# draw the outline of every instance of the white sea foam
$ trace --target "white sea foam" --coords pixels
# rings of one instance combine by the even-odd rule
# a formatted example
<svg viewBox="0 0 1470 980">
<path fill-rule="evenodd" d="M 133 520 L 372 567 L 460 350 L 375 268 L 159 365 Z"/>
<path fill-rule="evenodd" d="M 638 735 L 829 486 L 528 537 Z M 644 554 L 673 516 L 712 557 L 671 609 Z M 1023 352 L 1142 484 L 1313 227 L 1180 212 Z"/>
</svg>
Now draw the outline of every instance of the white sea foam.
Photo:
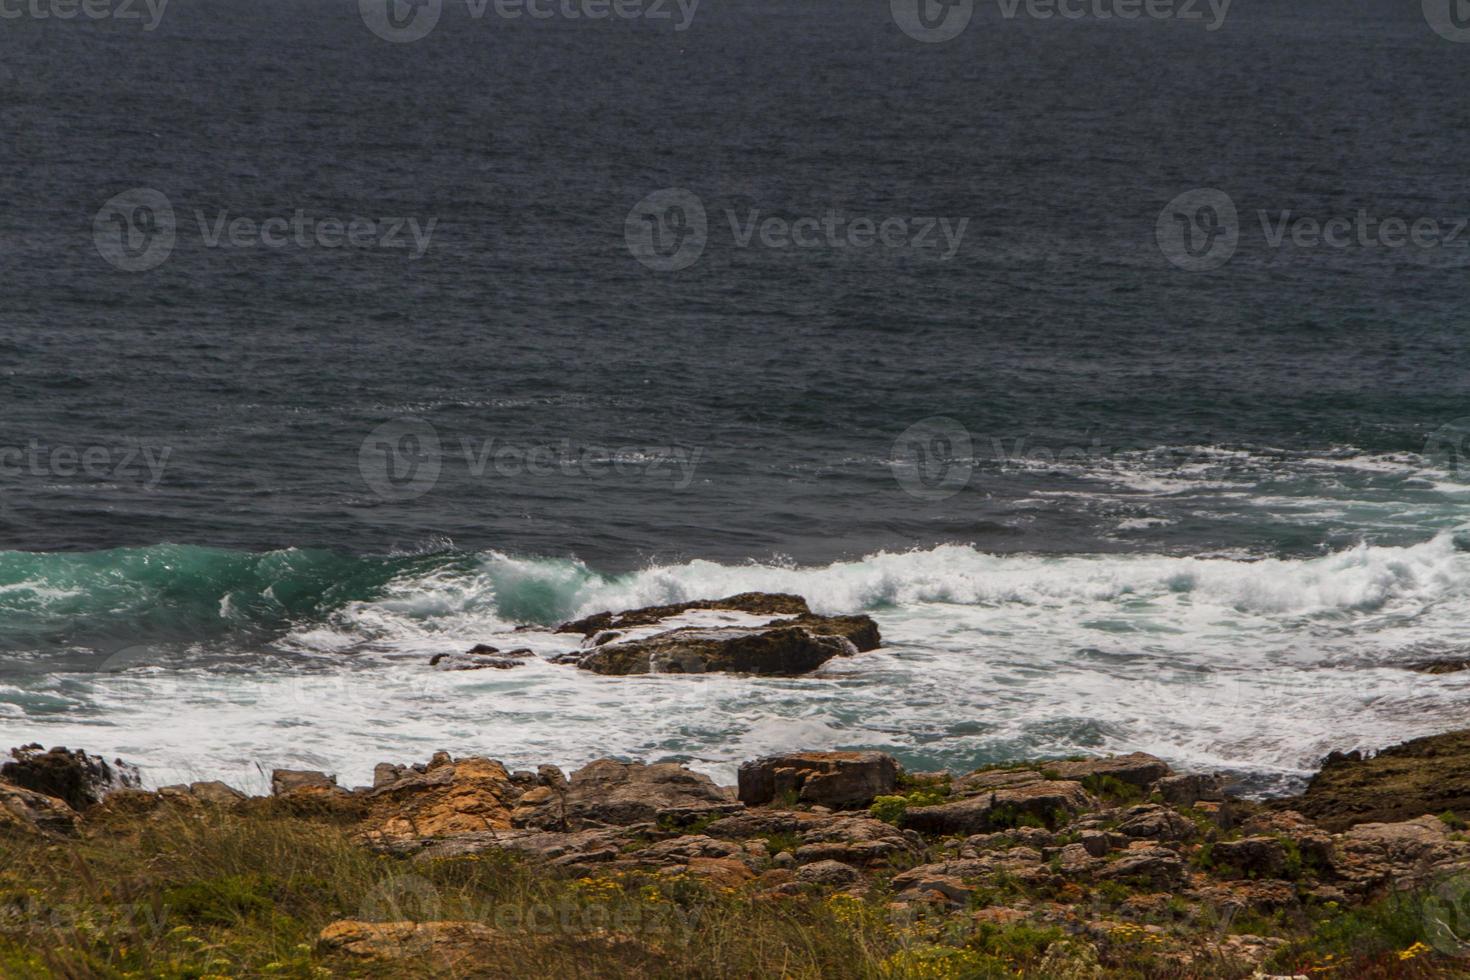
<svg viewBox="0 0 1470 980">
<path fill-rule="evenodd" d="M 1470 611 L 1470 556 L 1446 534 L 1410 547 L 1354 547 L 1314 559 L 1242 561 L 1224 557 L 994 555 L 955 545 L 814 567 L 693 561 L 608 578 L 571 561 L 536 561 L 489 552 L 476 567 L 428 572 L 392 582 L 378 599 L 346 605 L 330 622 L 304 626 L 281 645 L 287 652 L 313 654 L 298 667 L 253 665 L 250 672 L 152 667 L 113 674 L 54 674 L 40 685 L 0 690 L 0 739 L 72 744 L 142 762 L 152 783 L 206 775 L 258 780 L 257 765 L 332 769 L 348 783 L 366 782 L 376 761 L 425 759 L 434 749 L 490 754 L 518 767 L 550 762 L 570 767 L 607 754 L 639 759 L 681 758 L 728 781 L 742 758 L 794 747 L 877 746 L 920 766 L 966 766 L 998 758 L 1137 749 L 1155 752 L 1183 765 L 1232 768 L 1265 780 L 1301 775 L 1330 749 L 1380 745 L 1462 724 L 1470 676 L 1418 674 L 1392 665 L 1428 649 L 1452 654 Z M 798 592 L 824 613 L 870 612 L 883 628 L 884 649 L 833 662 L 816 677 L 783 679 L 722 676 L 609 678 L 537 660 L 511 671 L 430 671 L 427 656 L 480 643 L 529 648 L 544 657 L 576 647 L 579 636 L 518 627 L 524 609 L 541 609 L 543 625 L 561 617 L 753 590 Z"/>
</svg>

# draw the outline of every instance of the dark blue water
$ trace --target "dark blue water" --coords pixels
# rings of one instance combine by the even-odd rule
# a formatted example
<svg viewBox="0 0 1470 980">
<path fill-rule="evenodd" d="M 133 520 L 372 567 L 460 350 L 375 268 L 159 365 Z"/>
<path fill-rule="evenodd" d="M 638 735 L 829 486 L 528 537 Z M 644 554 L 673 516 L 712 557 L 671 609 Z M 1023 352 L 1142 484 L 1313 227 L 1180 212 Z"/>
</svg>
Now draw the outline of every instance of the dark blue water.
<svg viewBox="0 0 1470 980">
<path fill-rule="evenodd" d="M 134 22 L 5 20 L 0 26 L 0 367 L 5 381 L 0 446 L 106 447 L 112 469 L 80 476 L 50 463 L 0 476 L 0 544 L 51 552 L 181 542 L 247 550 L 307 546 L 371 553 L 441 547 L 577 557 L 614 569 L 672 557 L 827 559 L 954 540 L 990 550 L 1311 553 L 1363 539 L 1410 543 L 1445 525 L 1332 519 L 1283 526 L 1198 503 L 1055 504 L 1035 492 L 1098 489 L 1077 469 L 1005 465 L 1017 443 L 1044 459 L 1077 447 L 1114 468 L 1175 471 L 1200 447 L 1243 449 L 1256 463 L 1225 476 L 1254 487 L 1266 468 L 1303 494 L 1333 493 L 1291 454 L 1422 454 L 1433 432 L 1469 413 L 1464 268 L 1417 249 L 1269 247 L 1255 212 L 1452 219 L 1470 214 L 1465 153 L 1470 47 L 1436 36 L 1415 4 L 1238 3 L 1219 30 L 1181 21 L 1008 20 L 986 3 L 958 39 L 923 45 L 900 32 L 884 3 L 711 2 L 680 32 L 668 22 L 473 19 L 455 2 L 425 40 L 391 45 L 370 33 L 353 3 L 174 1 L 151 33 Z M 737 247 L 726 213 L 821 217 L 832 209 L 849 216 L 969 218 L 959 249 Z M 210 247 L 197 219 L 292 217 L 435 219 L 428 248 Z M 1154 226 L 1170 199 L 1197 186 L 1224 189 L 1242 213 L 1239 250 L 1222 269 L 1187 273 L 1163 257 Z M 93 217 L 112 196 L 138 187 L 162 192 L 178 214 L 177 244 L 163 265 L 141 274 L 114 270 L 93 245 Z M 888 467 L 900 432 L 932 415 L 952 418 L 974 437 L 978 475 L 963 492 L 937 502 L 905 494 Z M 708 245 L 692 268 L 660 274 L 637 263 L 624 240 L 629 208 L 659 188 L 687 188 L 709 211 Z M 375 494 L 359 465 L 363 442 L 382 422 L 423 419 L 442 441 L 442 472 L 431 490 L 403 501 Z M 581 454 L 607 448 L 700 453 L 692 480 L 638 467 L 474 474 L 461 440 Z M 119 473 L 127 446 L 169 451 L 160 479 L 139 466 Z M 1170 519 L 1118 535 L 1119 520 Z M 1401 481 L 1366 494 L 1414 495 Z"/>
</svg>

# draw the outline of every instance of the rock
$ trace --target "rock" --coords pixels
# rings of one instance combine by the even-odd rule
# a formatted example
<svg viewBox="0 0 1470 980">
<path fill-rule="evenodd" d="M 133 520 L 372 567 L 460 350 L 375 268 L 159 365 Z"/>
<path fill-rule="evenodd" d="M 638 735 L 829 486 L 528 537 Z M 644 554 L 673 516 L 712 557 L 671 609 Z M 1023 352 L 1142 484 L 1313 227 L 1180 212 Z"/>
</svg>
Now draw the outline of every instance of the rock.
<svg viewBox="0 0 1470 980">
<path fill-rule="evenodd" d="M 1187 818 L 1168 808 L 1160 805 L 1147 804 L 1129 808 L 1123 811 L 1116 827 L 1117 832 L 1131 838 L 1181 842 L 1193 840 L 1198 836 L 1198 827 Z"/>
<path fill-rule="evenodd" d="M 335 776 L 330 776 L 319 771 L 311 771 L 274 769 L 271 776 L 272 796 L 280 796 L 303 791 L 310 792 L 341 793 L 346 791 L 337 785 Z"/>
<path fill-rule="evenodd" d="M 729 672 L 776 676 L 794 676 L 810 672 L 834 657 L 847 656 L 859 651 L 844 637 L 820 634 L 804 627 L 777 626 L 746 628 L 682 628 L 655 635 L 650 638 L 611 643 L 588 652 L 577 661 L 578 668 L 611 675 L 662 673 L 684 674 L 714 672 Z"/>
<path fill-rule="evenodd" d="M 896 790 L 899 765 L 893 757 L 881 752 L 865 751 L 861 752 L 801 752 L 767 757 L 743 764 L 738 773 L 739 798 L 746 806 L 760 806 L 789 795 L 798 801 L 834 807 L 866 807 L 875 796 L 891 794 Z"/>
<path fill-rule="evenodd" d="M 557 631 L 583 634 L 584 650 L 551 658 L 558 663 L 575 663 L 579 668 L 612 675 L 659 673 L 701 673 L 715 671 L 790 676 L 811 672 L 831 658 L 876 649 L 882 641 L 876 624 L 867 616 L 820 616 L 812 613 L 802 597 L 782 594 L 747 593 L 722 599 L 694 601 L 639 609 L 618 614 L 602 613 L 562 625 Z M 689 617 L 698 611 L 744 615 L 744 623 L 737 616 Z M 750 617 L 778 617 L 764 623 L 752 623 Z"/>
<path fill-rule="evenodd" d="M 685 873 L 701 877 L 717 887 L 736 888 L 756 878 L 755 873 L 748 865 L 737 859 L 731 858 L 697 858 L 691 859 L 683 869 Z"/>
<path fill-rule="evenodd" d="M 488 955 L 503 955 L 514 952 L 515 945 L 497 930 L 481 923 L 465 921 L 413 922 L 369 922 L 343 920 L 328 924 L 319 935 L 319 946 L 366 960 L 398 960 L 428 957 L 447 966 L 456 966 Z"/>
<path fill-rule="evenodd" d="M 1146 753 L 1136 752 L 1132 754 L 1075 761 L 1048 762 L 1044 764 L 1045 769 L 1065 779 L 1080 781 L 1089 777 L 1111 777 L 1144 790 L 1156 781 L 1172 774 L 1168 765 L 1158 758 Z"/>
<path fill-rule="evenodd" d="M 1095 830 L 1089 830 L 1078 833 L 1078 843 L 1090 856 L 1100 858 L 1106 856 L 1111 849 L 1107 833 Z"/>
<path fill-rule="evenodd" d="M 1075 938 L 1053 942 L 1047 949 L 1036 969 L 1037 976 L 1055 980 L 1101 980 L 1108 975 L 1101 965 L 1097 949 L 1090 943 L 1082 939 Z"/>
<path fill-rule="evenodd" d="M 855 867 L 833 860 L 822 860 L 800 867 L 796 872 L 796 880 L 803 883 L 812 884 L 833 888 L 847 888 L 865 881 L 862 874 Z"/>
<path fill-rule="evenodd" d="M 467 653 L 443 653 L 434 655 L 430 661 L 430 666 L 445 671 L 458 671 L 488 669 L 510 669 L 524 665 L 526 659 L 535 655 L 529 650 L 517 650 L 501 656 L 488 656 L 476 654 L 473 650 Z"/>
<path fill-rule="evenodd" d="M 900 826 L 930 834 L 974 834 L 1013 825 L 1018 818 L 1027 817 L 1051 824 L 1060 818 L 1094 807 L 1096 802 L 1078 782 L 1066 780 L 1048 780 L 1036 777 L 1031 781 L 1018 782 L 948 803 L 908 809 L 900 818 Z"/>
<path fill-rule="evenodd" d="M 804 599 L 797 595 L 759 593 L 751 592 L 714 600 L 697 600 L 660 606 L 647 607 L 618 614 L 603 612 L 572 622 L 564 623 L 555 630 L 560 633 L 579 633 L 586 637 L 608 630 L 624 630 L 635 627 L 654 625 L 665 619 L 693 610 L 725 610 L 743 612 L 754 615 L 787 616 L 811 615 L 811 611 Z"/>
<path fill-rule="evenodd" d="M 188 785 L 188 792 L 196 798 L 204 802 L 219 805 L 232 805 L 248 798 L 246 794 L 220 781 L 198 781 Z"/>
<path fill-rule="evenodd" d="M 1216 802 L 1224 799 L 1223 793 L 1225 781 L 1218 777 L 1199 774 L 1184 774 L 1162 777 L 1150 788 L 1152 792 L 1157 793 L 1164 803 L 1177 807 L 1191 807 L 1202 800 Z"/>
<path fill-rule="evenodd" d="M 902 889 L 896 886 L 896 899 L 901 902 L 912 902 L 939 903 L 958 906 L 966 904 L 975 892 L 974 886 L 966 884 L 959 878 L 950 875 L 929 873 L 913 875 L 905 879 Z"/>
<path fill-rule="evenodd" d="M 1283 843 L 1277 837 L 1255 836 L 1232 841 L 1219 841 L 1212 845 L 1211 860 L 1219 869 L 1228 869 L 1239 876 L 1262 878 L 1281 878 L 1285 872 L 1287 856 Z"/>
<path fill-rule="evenodd" d="M 1274 806 L 1298 811 L 1330 831 L 1341 831 L 1360 823 L 1392 823 L 1447 811 L 1470 817 L 1470 729 L 1408 741 L 1366 758 L 1359 753 L 1331 753 L 1302 796 L 1276 802 Z"/>
<path fill-rule="evenodd" d="M 501 763 L 481 758 L 454 759 L 440 752 L 421 773 L 416 769 L 399 770 L 398 778 L 376 786 L 364 795 L 369 812 L 358 832 L 367 840 L 379 844 L 492 830 L 510 830 L 510 814 L 522 795 Z"/>
<path fill-rule="evenodd" d="M 70 836 L 76 834 L 80 815 L 63 801 L 48 795 L 5 782 L 0 782 L 0 830 L 18 830 L 24 833 L 35 833 Z"/>
<path fill-rule="evenodd" d="M 75 810 L 83 810 L 98 803 L 109 792 L 115 789 L 138 787 L 140 781 L 135 768 L 117 759 L 111 766 L 105 760 L 90 756 L 84 751 L 70 751 L 61 746 L 46 750 L 38 742 L 10 750 L 12 760 L 0 766 L 0 780 L 61 800 Z"/>
<path fill-rule="evenodd" d="M 593 762 L 573 773 L 564 791 L 546 787 L 526 793 L 512 815 L 512 824 L 522 828 L 573 830 L 591 827 L 663 821 L 672 824 L 686 824 L 700 818 L 739 812 L 744 807 L 706 776 L 674 763 L 647 765 L 604 759 Z"/>
<path fill-rule="evenodd" d="M 1097 873 L 1098 878 L 1113 880 L 1143 880 L 1153 887 L 1174 889 L 1182 886 L 1185 879 L 1184 866 L 1179 854 L 1167 848 L 1152 846 L 1132 847 L 1114 861 L 1106 863 Z"/>
<path fill-rule="evenodd" d="M 1426 674 L 1437 675 L 1461 672 L 1470 669 L 1470 660 L 1462 659 L 1454 659 L 1450 660 L 1433 660 L 1404 665 L 1405 669 Z"/>
</svg>

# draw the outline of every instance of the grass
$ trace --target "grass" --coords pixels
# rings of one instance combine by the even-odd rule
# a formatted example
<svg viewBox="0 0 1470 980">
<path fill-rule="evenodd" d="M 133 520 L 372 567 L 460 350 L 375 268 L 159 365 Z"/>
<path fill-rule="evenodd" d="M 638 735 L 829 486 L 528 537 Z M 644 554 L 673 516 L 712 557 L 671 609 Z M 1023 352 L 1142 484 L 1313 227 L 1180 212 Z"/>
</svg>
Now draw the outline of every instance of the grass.
<svg viewBox="0 0 1470 980">
<path fill-rule="evenodd" d="M 1136 928 L 1117 928 L 1093 948 L 1070 935 L 1076 930 L 1030 919 L 1002 925 L 976 916 L 989 901 L 1015 900 L 1028 907 L 1053 902 L 1082 914 L 1128 898 L 1135 890 L 1116 883 L 1028 890 L 998 874 L 966 909 L 900 911 L 880 884 L 866 897 L 845 894 L 760 897 L 688 875 L 620 871 L 586 877 L 555 874 L 499 852 L 429 861 L 383 856 L 356 844 L 346 817 L 263 806 L 242 812 L 164 808 L 147 813 L 105 813 L 91 817 L 86 837 L 65 844 L 36 837 L 0 837 L 0 978 L 36 980 L 367 977 L 758 977 L 970 980 L 1055 976 L 1077 957 L 1100 956 L 1104 976 L 1124 978 L 1246 976 L 1237 969 L 1188 967 L 1162 957 L 1158 941 Z M 1311 976 L 1384 977 L 1470 976 L 1465 960 L 1436 953 L 1423 899 L 1362 909 L 1316 908 L 1273 963 L 1284 974 L 1306 965 L 1341 964 L 1341 969 Z M 368 962 L 318 944 L 321 929 L 339 919 L 479 922 L 496 930 L 494 951 L 450 967 L 421 955 L 389 962 Z M 1201 944 L 1219 937 L 1207 929 L 1188 937 L 1180 921 L 1168 942 Z"/>
</svg>

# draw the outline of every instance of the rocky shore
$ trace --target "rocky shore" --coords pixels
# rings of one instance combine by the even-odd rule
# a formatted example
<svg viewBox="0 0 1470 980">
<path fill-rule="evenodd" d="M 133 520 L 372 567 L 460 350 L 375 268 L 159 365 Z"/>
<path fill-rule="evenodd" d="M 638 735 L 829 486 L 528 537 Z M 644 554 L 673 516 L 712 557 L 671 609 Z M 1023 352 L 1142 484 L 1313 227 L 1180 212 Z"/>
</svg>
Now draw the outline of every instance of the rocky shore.
<svg viewBox="0 0 1470 980">
<path fill-rule="evenodd" d="M 730 787 L 680 764 L 601 759 L 568 773 L 552 765 L 515 770 L 493 759 L 439 752 L 426 761 L 380 763 L 370 786 L 342 787 L 331 773 L 275 769 L 267 797 L 209 781 L 142 791 L 131 766 L 60 748 L 16 748 L 0 773 L 0 976 L 582 976 L 1163 977 L 1470 977 L 1470 730 L 1417 740 L 1370 755 L 1334 753 L 1301 796 L 1262 802 L 1233 798 L 1216 775 L 1178 772 L 1152 754 L 1022 761 L 956 773 L 910 771 L 884 752 L 811 749 L 747 761 Z M 596 616 L 562 627 L 586 640 L 577 667 L 605 672 L 677 671 L 686 653 L 699 663 L 798 670 L 824 654 L 851 655 L 879 642 L 866 617 L 815 617 L 798 597 L 745 598 Z M 759 623 L 687 624 L 690 614 L 755 616 Z"/>
</svg>

